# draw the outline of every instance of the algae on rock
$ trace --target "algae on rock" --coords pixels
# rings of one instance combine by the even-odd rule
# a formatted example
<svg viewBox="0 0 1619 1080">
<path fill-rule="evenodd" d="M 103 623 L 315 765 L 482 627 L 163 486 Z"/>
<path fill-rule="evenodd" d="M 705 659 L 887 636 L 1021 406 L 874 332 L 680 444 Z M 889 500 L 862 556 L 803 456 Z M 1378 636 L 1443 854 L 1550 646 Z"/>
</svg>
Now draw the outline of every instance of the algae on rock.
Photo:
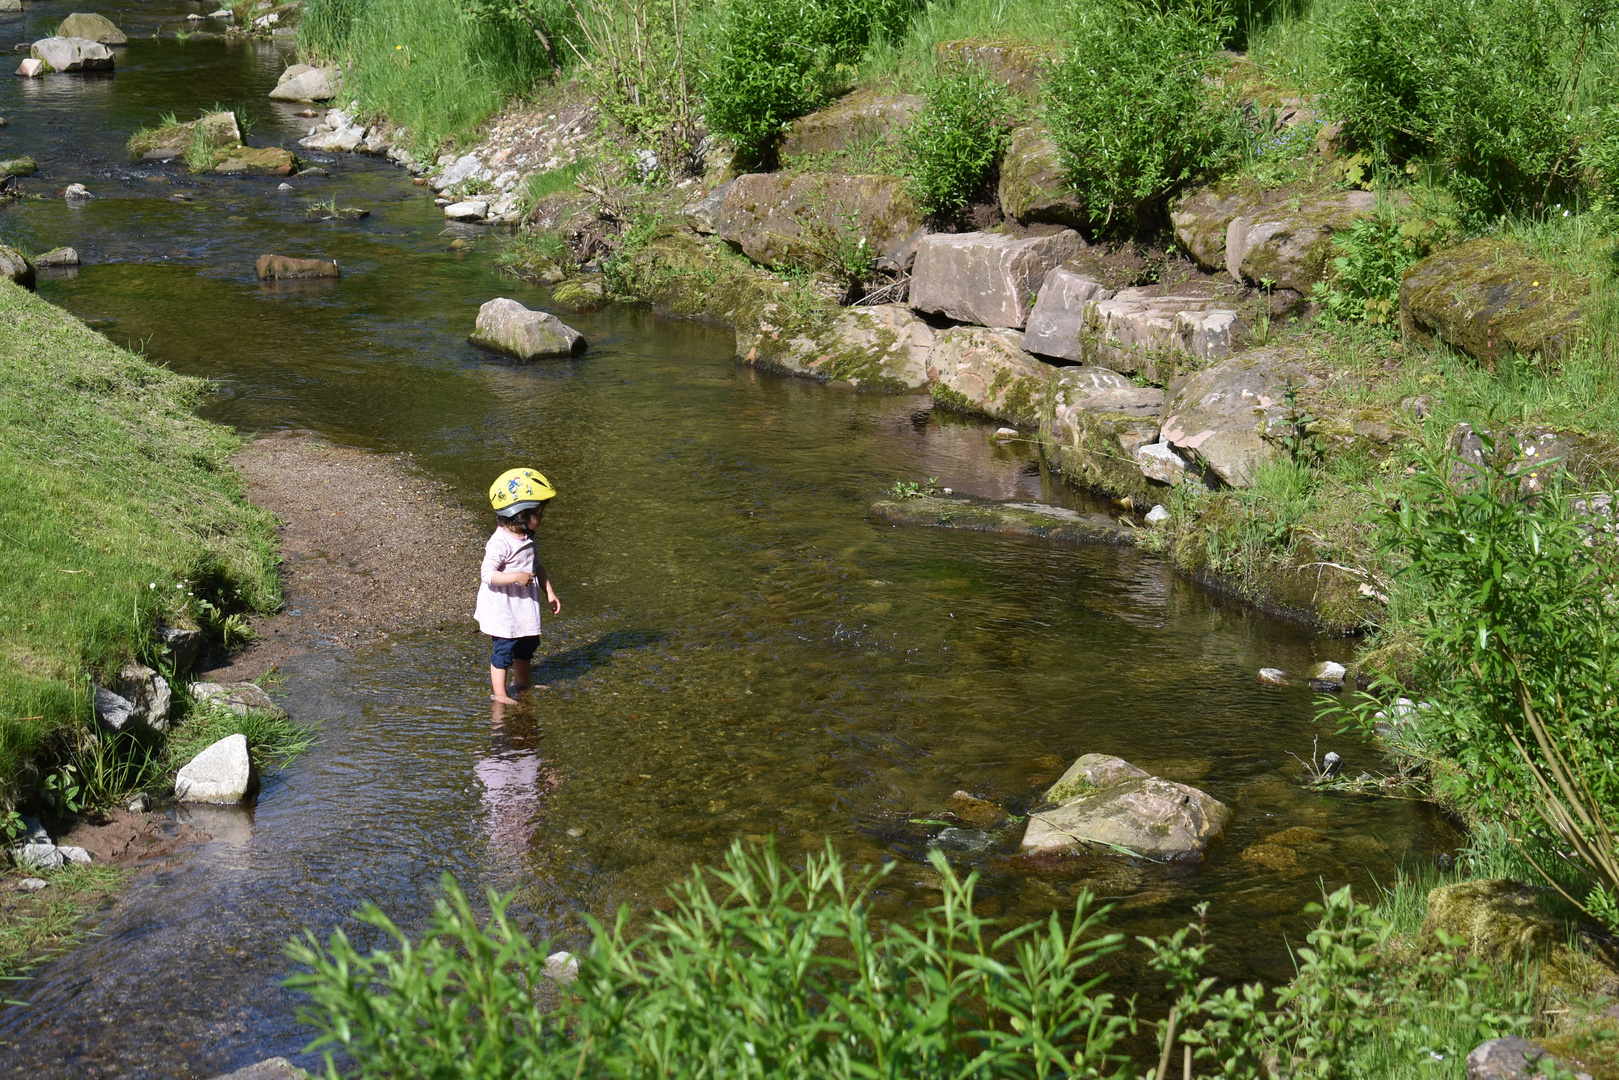
<svg viewBox="0 0 1619 1080">
<path fill-rule="evenodd" d="M 1442 341 L 1489 365 L 1509 354 L 1558 357 L 1572 347 L 1587 330 L 1582 308 L 1591 288 L 1586 280 L 1569 281 L 1515 247 L 1492 238 L 1479 238 L 1433 254 L 1407 271 L 1400 288 L 1400 312 L 1405 329 L 1422 342 Z"/>
</svg>

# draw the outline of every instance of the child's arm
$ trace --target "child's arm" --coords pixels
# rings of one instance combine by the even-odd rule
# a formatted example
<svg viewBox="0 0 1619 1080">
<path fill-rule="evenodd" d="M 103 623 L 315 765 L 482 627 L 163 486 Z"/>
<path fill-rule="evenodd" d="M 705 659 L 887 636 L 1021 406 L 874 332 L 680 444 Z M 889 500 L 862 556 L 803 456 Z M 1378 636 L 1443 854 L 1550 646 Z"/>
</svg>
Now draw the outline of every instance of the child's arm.
<svg viewBox="0 0 1619 1080">
<path fill-rule="evenodd" d="M 510 584 L 525 585 L 536 579 L 534 575 L 525 571 L 503 571 L 499 568 L 505 563 L 493 538 L 487 547 L 481 570 L 481 578 L 484 583 L 493 586 L 512 585 Z"/>
<path fill-rule="evenodd" d="M 543 585 L 547 600 L 551 607 L 553 614 L 559 614 L 561 609 L 560 599 L 556 595 L 543 565 L 536 561 L 537 578 Z"/>
</svg>

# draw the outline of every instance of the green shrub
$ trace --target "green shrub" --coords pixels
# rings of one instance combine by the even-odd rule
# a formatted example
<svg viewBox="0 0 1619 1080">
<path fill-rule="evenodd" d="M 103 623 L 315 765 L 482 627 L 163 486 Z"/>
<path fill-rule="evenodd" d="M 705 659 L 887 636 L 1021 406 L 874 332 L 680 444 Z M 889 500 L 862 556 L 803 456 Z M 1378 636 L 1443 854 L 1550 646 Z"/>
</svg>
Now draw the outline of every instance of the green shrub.
<svg viewBox="0 0 1619 1080">
<path fill-rule="evenodd" d="M 1349 231 L 1334 236 L 1334 245 L 1342 254 L 1334 258 L 1329 279 L 1314 285 L 1314 298 L 1331 317 L 1348 322 L 1365 322 L 1375 326 L 1391 326 L 1397 321 L 1399 288 L 1405 272 L 1441 245 L 1450 233 L 1454 223 L 1442 218 L 1402 217 L 1395 209 L 1384 205 L 1375 216 L 1355 220 Z"/>
<path fill-rule="evenodd" d="M 856 62 L 872 39 L 893 34 L 902 26 L 912 5 L 906 0 L 731 0 L 722 7 L 713 31 L 702 90 L 709 129 L 731 140 L 744 159 L 767 159 L 787 122 L 818 108 L 854 79 Z"/>
<path fill-rule="evenodd" d="M 1515 439 L 1503 433 L 1498 440 L 1484 436 L 1483 466 L 1436 458 L 1416 480 L 1412 497 L 1386 511 L 1384 545 L 1409 561 L 1407 586 L 1422 604 L 1415 677 L 1425 705 L 1407 714 L 1393 736 L 1402 751 L 1435 764 L 1436 784 L 1467 816 L 1506 826 L 1548 880 L 1609 925 L 1619 925 L 1619 775 L 1611 766 L 1619 750 L 1619 654 L 1612 628 L 1619 614 L 1619 559 L 1610 540 L 1574 507 L 1558 479 L 1560 462 L 1522 463 Z M 1381 704 L 1375 693 L 1347 711 L 1365 729 L 1375 729 Z M 1537 498 L 1523 498 L 1526 483 L 1543 489 Z M 1391 697 L 1395 686 L 1373 688 Z"/>
<path fill-rule="evenodd" d="M 1554 203 L 1571 202 L 1579 186 L 1580 136 L 1590 123 L 1578 105 L 1583 68 L 1604 42 L 1615 5 L 1609 0 L 1577 5 L 1561 0 L 1350 0 L 1341 8 L 1328 43 L 1330 73 L 1322 89 L 1326 110 L 1344 121 L 1347 131 L 1384 162 L 1428 161 L 1436 165 L 1463 204 L 1478 218 L 1508 212 L 1541 213 Z"/>
<path fill-rule="evenodd" d="M 692 91 L 694 58 L 687 46 L 690 21 L 688 9 L 658 0 L 577 0 L 578 31 L 584 45 L 585 75 L 603 115 L 645 145 L 650 143 L 658 156 L 658 171 L 668 176 L 697 171 L 692 160 L 697 138 L 696 98 Z"/>
<path fill-rule="evenodd" d="M 1008 138 L 1010 95 L 1005 83 L 991 76 L 979 63 L 958 63 L 942 67 L 925 83 L 926 106 L 905 133 L 901 147 L 914 199 L 926 213 L 958 212 L 974 198 L 999 159 Z"/>
<path fill-rule="evenodd" d="M 1211 62 L 1232 31 L 1232 17 L 1219 0 L 1173 0 L 1161 5 L 1148 0 L 1082 0 L 1074 6 L 1071 45 L 1045 81 L 1048 117 L 1067 170 L 1093 221 L 1100 227 L 1129 228 L 1148 219 L 1168 194 L 1189 180 L 1232 159 L 1239 144 L 1237 114 L 1214 99 L 1205 81 Z"/>
</svg>

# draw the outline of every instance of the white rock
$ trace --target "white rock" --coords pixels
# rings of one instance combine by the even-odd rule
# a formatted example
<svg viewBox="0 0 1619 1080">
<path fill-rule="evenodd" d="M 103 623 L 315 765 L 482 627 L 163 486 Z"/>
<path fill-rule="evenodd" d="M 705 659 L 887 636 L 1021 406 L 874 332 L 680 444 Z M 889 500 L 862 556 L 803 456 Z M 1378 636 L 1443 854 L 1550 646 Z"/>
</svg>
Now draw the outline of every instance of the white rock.
<svg viewBox="0 0 1619 1080">
<path fill-rule="evenodd" d="M 59 846 L 57 849 L 62 855 L 66 861 L 82 865 L 90 865 L 93 859 L 87 849 L 77 846 Z"/>
<path fill-rule="evenodd" d="M 450 188 L 469 180 L 486 180 L 492 177 L 490 170 L 484 166 L 480 158 L 473 152 L 453 161 L 440 176 L 430 183 L 437 191 Z"/>
<path fill-rule="evenodd" d="M 279 13 L 270 13 L 254 19 L 252 23 L 254 28 L 262 29 L 270 27 L 279 22 Z"/>
<path fill-rule="evenodd" d="M 1283 686 L 1288 684 L 1289 680 L 1285 670 L 1267 667 L 1259 670 L 1258 675 L 1258 682 L 1263 685 Z"/>
<path fill-rule="evenodd" d="M 69 185 L 64 191 L 64 198 L 71 200 L 84 199 L 89 199 L 95 197 L 83 184 L 77 183 Z"/>
<path fill-rule="evenodd" d="M 1159 504 L 1152 507 L 1145 516 L 1145 521 L 1150 525 L 1156 525 L 1168 521 L 1172 515 L 1163 505 Z"/>
<path fill-rule="evenodd" d="M 336 68 L 297 64 L 289 67 L 283 71 L 276 86 L 268 95 L 270 99 L 282 101 L 326 101 L 336 96 L 337 72 Z"/>
<path fill-rule="evenodd" d="M 475 344 L 527 360 L 574 355 L 584 351 L 588 345 L 582 335 L 550 313 L 528 309 L 517 301 L 507 298 L 496 298 L 480 306 L 479 313 L 470 340 Z"/>
<path fill-rule="evenodd" d="M 253 788 L 253 773 L 246 737 L 238 733 L 222 739 L 205 749 L 180 770 L 176 778 L 175 794 L 177 801 L 222 804 L 240 803 Z"/>
<path fill-rule="evenodd" d="M 546 957 L 544 964 L 546 975 L 560 986 L 566 986 L 578 980 L 579 960 L 567 951 L 559 951 Z"/>
<path fill-rule="evenodd" d="M 44 73 L 44 64 L 40 59 L 29 58 L 22 61 L 16 70 L 15 75 L 30 78 L 41 77 Z"/>
<path fill-rule="evenodd" d="M 233 19 L 234 17 L 232 10 L 222 8 L 208 14 L 207 18 L 212 19 Z"/>
<path fill-rule="evenodd" d="M 479 200 L 465 200 L 447 205 L 444 210 L 446 218 L 459 221 L 480 221 L 486 218 L 489 213 L 490 205 L 487 201 Z"/>
<path fill-rule="evenodd" d="M 32 892 L 36 892 L 44 889 L 49 886 L 49 882 L 44 879 L 29 877 L 20 880 L 17 885 L 18 890 Z"/>
<path fill-rule="evenodd" d="M 1135 457 L 1143 473 L 1147 478 L 1170 484 L 1179 483 L 1187 479 L 1187 463 L 1166 441 L 1142 445 L 1136 449 Z"/>
<path fill-rule="evenodd" d="M 134 704 L 124 697 L 102 687 L 94 686 L 94 707 L 97 720 L 111 731 L 120 732 L 136 718 L 136 710 Z"/>
<path fill-rule="evenodd" d="M 1331 682 L 1342 682 L 1346 675 L 1346 667 L 1340 663 L 1329 661 L 1323 661 L 1315 666 L 1312 670 L 1309 677 L 1315 680 Z"/>
<path fill-rule="evenodd" d="M 284 182 L 279 184 L 277 190 L 283 192 L 289 192 L 295 190 L 293 186 Z"/>
<path fill-rule="evenodd" d="M 364 128 L 355 125 L 338 128 L 329 132 L 316 131 L 309 136 L 299 141 L 299 145 L 311 149 L 333 153 L 345 153 L 357 150 L 364 138 Z"/>
<path fill-rule="evenodd" d="M 60 867 L 64 861 L 63 853 L 52 843 L 27 842 L 12 850 L 18 865 L 23 867 L 42 870 Z"/>
<path fill-rule="evenodd" d="M 1009 439 L 1018 437 L 1019 433 L 1017 429 L 1008 427 L 1000 427 L 994 432 L 994 437 L 998 439 Z"/>
<path fill-rule="evenodd" d="M 67 37 L 49 37 L 34 42 L 31 48 L 31 57 L 41 60 L 53 71 L 68 72 L 99 70 L 111 70 L 114 66 L 114 55 L 107 46 L 85 38 Z"/>
</svg>

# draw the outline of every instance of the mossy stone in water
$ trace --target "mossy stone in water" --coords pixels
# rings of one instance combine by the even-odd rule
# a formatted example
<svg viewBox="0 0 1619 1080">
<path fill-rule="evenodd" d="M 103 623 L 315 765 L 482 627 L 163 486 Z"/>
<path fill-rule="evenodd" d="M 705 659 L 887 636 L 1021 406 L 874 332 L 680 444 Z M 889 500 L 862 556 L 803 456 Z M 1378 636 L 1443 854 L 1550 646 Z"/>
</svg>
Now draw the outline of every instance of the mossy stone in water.
<svg viewBox="0 0 1619 1080">
<path fill-rule="evenodd" d="M 605 302 L 605 291 L 602 279 L 598 274 L 588 276 L 569 278 L 557 284 L 552 291 L 552 299 L 554 303 L 574 311 L 587 311 L 602 306 Z"/>
<path fill-rule="evenodd" d="M 38 171 L 38 166 L 32 158 L 26 155 L 5 161 L 0 162 L 0 177 L 29 177 Z"/>
<path fill-rule="evenodd" d="M 1588 281 L 1567 279 L 1515 247 L 1494 238 L 1480 238 L 1431 255 L 1406 273 L 1400 288 L 1400 310 L 1405 329 L 1423 342 L 1442 341 L 1489 365 L 1509 354 L 1557 357 L 1574 345 L 1587 329 L 1581 308 L 1590 291 Z"/>
</svg>

